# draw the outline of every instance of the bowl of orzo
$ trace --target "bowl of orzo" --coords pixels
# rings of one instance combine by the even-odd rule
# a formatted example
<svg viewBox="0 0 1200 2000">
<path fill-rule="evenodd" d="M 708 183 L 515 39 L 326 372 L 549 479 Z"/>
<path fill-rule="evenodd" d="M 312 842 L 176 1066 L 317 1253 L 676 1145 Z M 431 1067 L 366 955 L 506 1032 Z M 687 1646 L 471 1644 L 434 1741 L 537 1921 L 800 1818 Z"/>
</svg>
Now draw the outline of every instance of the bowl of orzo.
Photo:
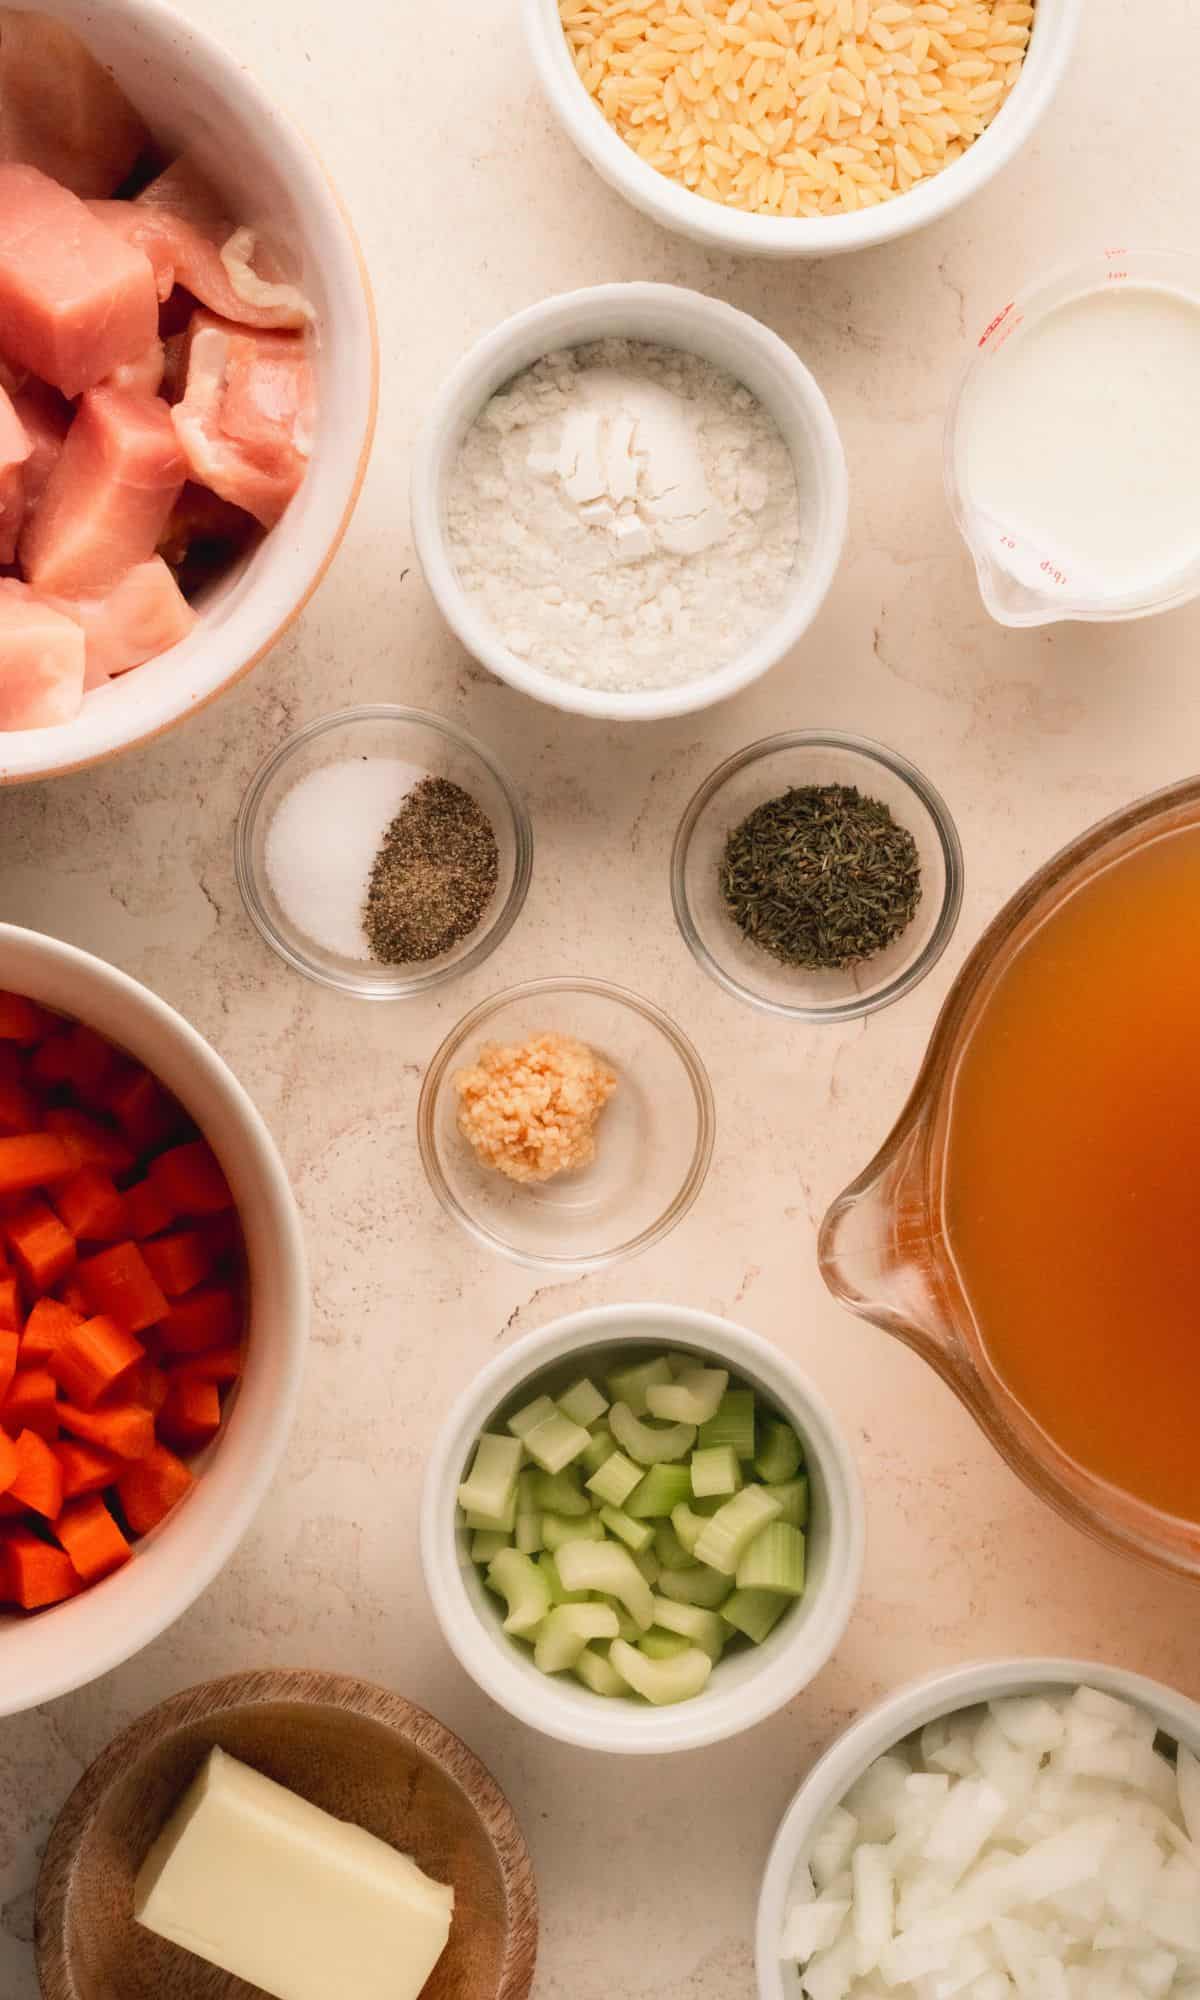
<svg viewBox="0 0 1200 2000">
<path fill-rule="evenodd" d="M 526 32 L 542 85 L 567 132 L 596 171 L 637 207 L 674 231 L 730 252 L 771 256 L 821 256 L 868 247 L 915 230 L 947 213 L 991 179 L 1030 137 L 1064 75 L 1084 0 L 522 0 Z"/>
</svg>

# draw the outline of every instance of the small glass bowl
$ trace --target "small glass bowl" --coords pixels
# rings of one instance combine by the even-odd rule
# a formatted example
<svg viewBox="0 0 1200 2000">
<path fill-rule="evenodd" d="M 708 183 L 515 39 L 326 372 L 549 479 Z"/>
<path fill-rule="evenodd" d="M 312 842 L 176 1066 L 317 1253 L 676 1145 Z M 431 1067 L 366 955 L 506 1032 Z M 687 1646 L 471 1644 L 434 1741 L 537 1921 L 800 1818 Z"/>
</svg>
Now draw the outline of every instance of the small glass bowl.
<svg viewBox="0 0 1200 2000">
<path fill-rule="evenodd" d="M 235 829 L 235 873 L 247 913 L 271 948 L 295 969 L 314 981 L 366 999 L 399 999 L 417 996 L 477 966 L 497 947 L 515 923 L 525 900 L 532 870 L 533 840 L 530 818 L 509 777 L 488 750 L 453 723 L 423 711 L 383 704 L 342 709 L 314 722 L 283 743 L 260 767 L 245 794 Z M 479 925 L 454 948 L 433 960 L 411 966 L 379 964 L 331 952 L 293 923 L 275 895 L 266 864 L 267 837 L 274 814 L 295 784 L 320 767 L 355 757 L 391 757 L 462 786 L 491 821 L 498 847 L 499 876 L 492 900 Z"/>
<path fill-rule="evenodd" d="M 691 1043 L 658 1007 L 614 985 L 585 979 L 547 978 L 515 987 L 481 1004 L 463 1019 L 438 1049 L 424 1080 L 418 1107 L 418 1143 L 429 1183 L 443 1206 L 478 1242 L 520 1264 L 578 1271 L 597 1269 L 641 1252 L 664 1237 L 690 1209 L 707 1175 L 714 1139 L 714 1100 L 705 1068 Z M 458 1126 L 454 1073 L 473 1062 L 486 1042 L 520 1043 L 545 1030 L 577 1037 L 611 1065 L 619 1081 L 596 1126 L 596 1153 L 590 1165 L 541 1184 L 518 1184 L 479 1164 Z"/>
<path fill-rule="evenodd" d="M 887 1006 L 915 987 L 938 960 L 952 936 L 961 907 L 963 870 L 960 840 L 945 802 L 920 772 L 900 755 L 868 740 L 838 733 L 794 732 L 765 739 L 734 755 L 711 774 L 687 806 L 675 840 L 671 866 L 672 902 L 682 937 L 703 969 L 732 995 L 762 1010 L 815 1023 L 848 1021 Z M 916 842 L 921 872 L 922 897 L 907 929 L 878 956 L 841 972 L 788 968 L 744 938 L 725 905 L 719 886 L 719 867 L 727 835 L 760 804 L 793 786 L 844 784 L 884 803 Z"/>
</svg>

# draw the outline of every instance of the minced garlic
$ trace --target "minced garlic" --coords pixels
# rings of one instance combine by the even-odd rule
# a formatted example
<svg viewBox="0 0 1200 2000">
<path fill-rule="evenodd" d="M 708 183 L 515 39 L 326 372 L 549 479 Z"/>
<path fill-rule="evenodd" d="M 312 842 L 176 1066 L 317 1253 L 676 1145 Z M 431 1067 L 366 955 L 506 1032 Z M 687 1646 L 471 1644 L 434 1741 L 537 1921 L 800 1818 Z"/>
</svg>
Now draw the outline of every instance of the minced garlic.
<svg viewBox="0 0 1200 2000">
<path fill-rule="evenodd" d="M 589 1047 L 570 1036 L 548 1030 L 519 1045 L 486 1044 L 473 1065 L 455 1074 L 454 1084 L 459 1096 L 458 1127 L 482 1164 L 519 1183 L 539 1183 L 590 1163 L 595 1151 L 594 1126 L 617 1084 L 617 1077 Z"/>
</svg>

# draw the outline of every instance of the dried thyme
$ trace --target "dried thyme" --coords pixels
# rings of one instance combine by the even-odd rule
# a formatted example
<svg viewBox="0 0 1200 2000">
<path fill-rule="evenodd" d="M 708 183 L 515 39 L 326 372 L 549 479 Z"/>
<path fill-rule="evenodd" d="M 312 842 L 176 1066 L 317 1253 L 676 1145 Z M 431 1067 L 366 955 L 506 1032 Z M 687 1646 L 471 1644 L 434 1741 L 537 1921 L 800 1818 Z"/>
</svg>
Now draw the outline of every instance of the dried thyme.
<svg viewBox="0 0 1200 2000">
<path fill-rule="evenodd" d="M 907 929 L 921 897 L 920 870 L 915 841 L 881 801 L 862 796 L 855 787 L 836 785 L 795 787 L 759 806 L 728 834 L 719 868 L 720 891 L 733 919 L 748 940 L 785 965 L 796 968 L 843 970 L 880 953 Z"/>
<path fill-rule="evenodd" d="M 387 829 L 370 875 L 362 920 L 373 958 L 388 965 L 422 962 L 436 958 L 460 942 L 477 927 L 496 889 L 499 869 L 497 845 L 492 825 L 474 799 L 459 786 L 443 778 L 424 778 L 412 788 Z"/>
</svg>

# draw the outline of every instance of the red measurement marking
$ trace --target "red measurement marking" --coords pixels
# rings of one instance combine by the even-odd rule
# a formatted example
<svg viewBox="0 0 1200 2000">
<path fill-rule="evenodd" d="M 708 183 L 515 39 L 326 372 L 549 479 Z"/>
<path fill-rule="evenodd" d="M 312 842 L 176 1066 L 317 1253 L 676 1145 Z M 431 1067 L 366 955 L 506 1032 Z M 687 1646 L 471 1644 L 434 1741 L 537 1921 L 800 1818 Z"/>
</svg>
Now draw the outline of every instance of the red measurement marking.
<svg viewBox="0 0 1200 2000">
<path fill-rule="evenodd" d="M 1012 537 L 1005 535 L 1001 535 L 1000 542 L 1002 547 L 1015 551 L 1017 548 L 1017 541 Z"/>
<path fill-rule="evenodd" d="M 985 330 L 977 345 L 983 347 L 1000 326 L 1011 311 L 1015 302 L 1010 302 L 993 320 Z"/>
<path fill-rule="evenodd" d="M 1127 280 L 1129 276 L 1128 270 L 1120 270 L 1116 271 L 1109 271 L 1107 275 L 1108 282 L 1118 282 Z"/>
<path fill-rule="evenodd" d="M 1048 559 L 1044 559 L 1040 566 L 1042 572 L 1048 576 L 1059 586 L 1065 586 L 1067 582 L 1066 574 Z"/>
<path fill-rule="evenodd" d="M 1106 248 L 1103 253 L 1107 260 L 1111 260 L 1128 255 L 1126 247 L 1120 247 L 1118 248 Z"/>
</svg>

